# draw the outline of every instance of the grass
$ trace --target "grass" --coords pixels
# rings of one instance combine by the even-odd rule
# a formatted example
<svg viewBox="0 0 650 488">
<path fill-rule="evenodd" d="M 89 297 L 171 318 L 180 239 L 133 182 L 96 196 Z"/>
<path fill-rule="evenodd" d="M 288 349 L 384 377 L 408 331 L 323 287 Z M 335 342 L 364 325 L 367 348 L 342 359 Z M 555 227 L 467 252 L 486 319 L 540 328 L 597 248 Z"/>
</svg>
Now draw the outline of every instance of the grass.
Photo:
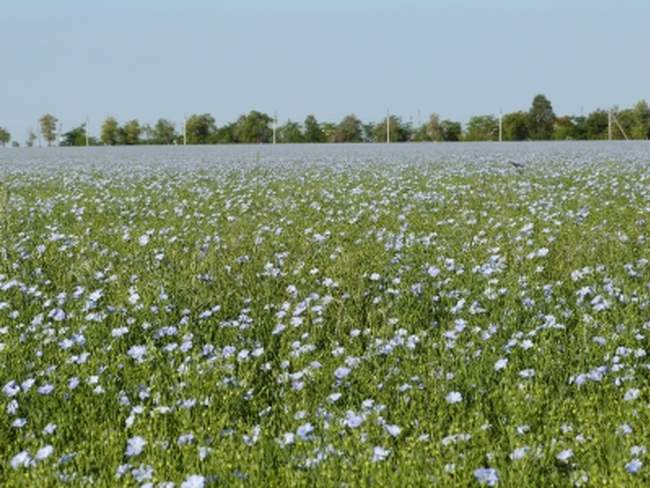
<svg viewBox="0 0 650 488">
<path fill-rule="evenodd" d="M 129 174 L 120 170 L 24 172 L 7 176 L 0 258 L 0 403 L 0 478 L 5 486 L 114 486 L 172 482 L 179 486 L 236 486 L 479 485 L 476 469 L 495 468 L 499 486 L 647 486 L 650 482 L 645 451 L 650 435 L 648 333 L 650 328 L 649 173 L 644 165 L 547 163 L 518 172 L 498 163 L 397 165 L 248 167 Z M 141 454 L 127 456 L 127 441 L 139 435 L 146 442 Z M 46 445 L 54 452 L 38 462 L 33 456 Z M 450 392 L 460 392 L 463 401 L 451 404 L 445 399 Z M 511 459 L 516 448 L 526 448 L 523 459 Z M 565 462 L 557 458 L 564 449 L 573 453 Z M 636 399 L 624 400 L 629 390 L 639 390 Z M 642 464 L 638 471 L 628 464 L 636 457 Z M 132 347 L 147 347 L 139 360 Z M 504 369 L 494 369 L 499 359 L 508 359 Z M 385 459 L 372 459 L 379 446 Z M 24 464 L 14 457 L 27 450 Z M 350 374 L 334 375 L 344 366 Z"/>
</svg>

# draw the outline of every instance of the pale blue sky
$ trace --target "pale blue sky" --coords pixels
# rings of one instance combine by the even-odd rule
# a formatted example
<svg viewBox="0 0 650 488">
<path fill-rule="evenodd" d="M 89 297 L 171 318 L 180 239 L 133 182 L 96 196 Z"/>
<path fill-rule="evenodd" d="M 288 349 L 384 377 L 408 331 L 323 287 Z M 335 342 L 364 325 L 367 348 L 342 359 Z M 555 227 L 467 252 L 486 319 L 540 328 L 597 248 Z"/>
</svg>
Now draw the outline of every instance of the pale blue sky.
<svg viewBox="0 0 650 488">
<path fill-rule="evenodd" d="M 0 126 L 6 126 L 21 144 L 41 113 L 50 111 L 59 117 L 66 130 L 90 116 L 92 133 L 97 133 L 102 119 L 111 114 L 123 121 L 134 117 L 149 123 L 162 116 L 180 123 L 184 113 L 211 112 L 219 125 L 252 108 L 278 114 L 279 120 L 301 120 L 310 112 L 320 120 L 336 120 L 353 111 L 365 121 L 379 120 L 388 108 L 406 120 L 435 111 L 443 117 L 465 122 L 471 115 L 528 108 L 533 95 L 542 92 L 551 99 L 557 114 L 586 112 L 610 105 L 628 106 L 643 98 L 650 99 L 650 0 L 543 0 L 400 0 L 333 0 L 317 2 L 305 0 L 197 0 L 175 1 L 149 0 L 6 0 L 0 8 Z"/>
</svg>

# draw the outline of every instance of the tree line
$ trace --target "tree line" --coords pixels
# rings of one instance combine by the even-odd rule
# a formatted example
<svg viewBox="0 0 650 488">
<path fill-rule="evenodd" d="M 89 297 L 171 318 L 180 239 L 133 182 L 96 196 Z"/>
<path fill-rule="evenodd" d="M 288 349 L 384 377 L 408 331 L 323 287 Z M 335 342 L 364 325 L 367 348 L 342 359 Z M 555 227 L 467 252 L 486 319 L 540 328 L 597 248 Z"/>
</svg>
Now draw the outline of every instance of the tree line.
<svg viewBox="0 0 650 488">
<path fill-rule="evenodd" d="M 464 127 L 460 122 L 441 118 L 433 112 L 423 125 L 403 121 L 400 117 L 392 115 L 374 123 L 364 123 L 354 114 L 347 115 L 339 122 L 319 122 L 314 115 L 308 115 L 302 123 L 289 120 L 276 128 L 275 137 L 278 143 L 304 143 L 385 142 L 389 133 L 391 142 L 456 141 L 491 141 L 568 140 L 641 139 L 650 139 L 650 109 L 644 99 L 638 102 L 634 107 L 620 110 L 616 108 L 610 111 L 598 109 L 585 116 L 567 115 L 557 117 L 549 99 L 542 94 L 535 96 L 529 110 L 511 112 L 499 117 L 493 114 L 473 116 Z M 154 125 L 142 124 L 135 118 L 121 124 L 112 115 L 102 122 L 99 137 L 87 136 L 86 124 L 82 124 L 62 134 L 57 133 L 58 118 L 48 113 L 39 119 L 40 133 L 48 146 L 58 141 L 61 146 L 165 144 L 271 143 L 274 136 L 274 119 L 264 112 L 252 111 L 239 117 L 236 121 L 217 126 L 215 118 L 208 113 L 190 115 L 179 129 L 171 120 L 161 118 Z M 10 132 L 0 127 L 0 144 L 7 145 L 11 139 Z M 25 145 L 33 146 L 38 136 L 30 129 Z"/>
</svg>

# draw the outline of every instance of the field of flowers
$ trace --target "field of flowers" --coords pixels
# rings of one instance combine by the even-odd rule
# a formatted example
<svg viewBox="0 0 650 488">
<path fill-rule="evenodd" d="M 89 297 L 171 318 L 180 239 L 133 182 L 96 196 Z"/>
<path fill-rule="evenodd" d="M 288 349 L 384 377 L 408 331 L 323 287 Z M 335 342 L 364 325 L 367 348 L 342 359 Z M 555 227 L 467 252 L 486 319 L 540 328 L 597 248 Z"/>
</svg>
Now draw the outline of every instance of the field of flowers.
<svg viewBox="0 0 650 488">
<path fill-rule="evenodd" d="M 311 155 L 296 149 L 210 149 L 189 157 L 182 151 L 134 154 L 118 150 L 58 151 L 17 150 L 0 153 L 0 478 L 2 486 L 153 486 L 157 487 L 278 486 L 650 486 L 650 182 L 650 147 L 641 145 L 526 146 L 464 146 L 463 153 L 421 144 L 407 149 L 323 149 Z"/>
</svg>

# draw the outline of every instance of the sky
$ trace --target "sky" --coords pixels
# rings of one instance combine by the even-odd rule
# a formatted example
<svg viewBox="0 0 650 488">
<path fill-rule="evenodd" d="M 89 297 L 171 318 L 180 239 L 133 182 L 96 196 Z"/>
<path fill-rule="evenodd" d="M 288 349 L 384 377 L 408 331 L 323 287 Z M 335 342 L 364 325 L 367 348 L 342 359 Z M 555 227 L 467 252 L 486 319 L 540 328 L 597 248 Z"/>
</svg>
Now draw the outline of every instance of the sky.
<svg viewBox="0 0 650 488">
<path fill-rule="evenodd" d="M 147 0 L 6 0 L 0 7 L 0 124 L 23 144 L 30 126 L 36 129 L 39 116 L 48 112 L 58 117 L 65 131 L 89 118 L 91 134 L 98 134 L 101 121 L 110 114 L 122 122 L 135 118 L 149 124 L 162 117 L 175 121 L 180 128 L 184 114 L 211 112 L 219 126 L 252 109 L 278 114 L 278 120 L 301 120 L 313 112 L 319 120 L 337 121 L 352 112 L 365 121 L 379 121 L 388 110 L 406 120 L 423 121 L 432 111 L 445 118 L 466 122 L 472 115 L 527 110 L 535 94 L 543 93 L 550 99 L 557 114 L 585 114 L 599 107 L 630 106 L 642 99 L 650 100 L 650 0 L 399 0 L 187 0 L 183 1 Z"/>
</svg>

